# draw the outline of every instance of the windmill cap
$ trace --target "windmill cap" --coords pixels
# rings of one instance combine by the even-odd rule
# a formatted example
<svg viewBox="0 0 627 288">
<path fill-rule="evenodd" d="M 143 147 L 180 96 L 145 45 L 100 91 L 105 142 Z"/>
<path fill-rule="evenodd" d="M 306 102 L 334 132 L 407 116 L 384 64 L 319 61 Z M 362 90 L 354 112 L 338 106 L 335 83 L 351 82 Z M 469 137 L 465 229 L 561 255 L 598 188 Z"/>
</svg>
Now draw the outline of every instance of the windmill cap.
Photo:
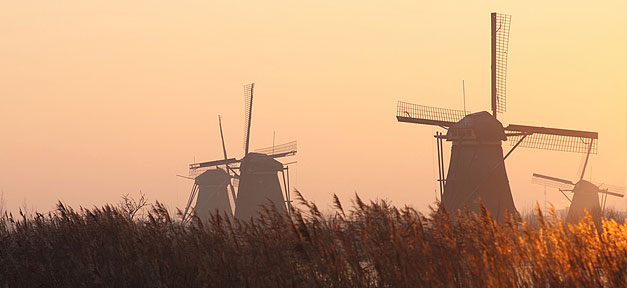
<svg viewBox="0 0 627 288">
<path fill-rule="evenodd" d="M 259 171 L 268 172 L 274 172 L 279 171 L 283 169 L 283 164 L 265 154 L 259 153 L 249 153 L 241 160 L 240 170 L 242 174 L 253 172 L 261 172 Z"/>
<path fill-rule="evenodd" d="M 218 169 L 213 169 L 207 170 L 199 175 L 195 179 L 195 183 L 198 185 L 220 185 L 222 184 L 227 185 L 230 179 L 228 174 L 221 168 L 216 168 Z"/>
<path fill-rule="evenodd" d="M 482 111 L 467 115 L 458 122 L 452 125 L 448 130 L 446 137 L 448 141 L 461 140 L 492 141 L 503 141 L 507 140 L 502 123 L 486 111 Z"/>
<path fill-rule="evenodd" d="M 578 181 L 575 186 L 573 190 L 574 192 L 579 193 L 588 193 L 595 194 L 595 195 L 599 192 L 599 188 L 597 186 L 590 182 L 582 179 L 583 180 Z"/>
</svg>

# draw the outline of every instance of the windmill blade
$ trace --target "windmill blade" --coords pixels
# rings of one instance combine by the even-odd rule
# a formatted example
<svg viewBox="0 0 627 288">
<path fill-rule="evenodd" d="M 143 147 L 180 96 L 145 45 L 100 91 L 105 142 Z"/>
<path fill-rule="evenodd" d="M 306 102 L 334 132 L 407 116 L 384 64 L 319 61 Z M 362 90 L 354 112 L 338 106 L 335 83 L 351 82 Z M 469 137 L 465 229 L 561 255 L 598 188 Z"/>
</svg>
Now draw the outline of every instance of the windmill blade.
<svg viewBox="0 0 627 288">
<path fill-rule="evenodd" d="M 255 152 L 264 154 L 268 155 L 273 158 L 275 158 L 295 155 L 297 151 L 297 141 L 292 141 L 290 142 L 274 146 L 262 148 L 260 149 L 256 149 Z"/>
<path fill-rule="evenodd" d="M 532 183 L 550 187 L 561 189 L 572 189 L 575 184 L 572 181 L 544 175 L 535 173 L 533 173 L 532 178 Z"/>
<path fill-rule="evenodd" d="M 553 128 L 522 125 L 510 124 L 505 129 L 509 141 L 512 146 L 516 144 L 522 137 L 526 138 L 518 145 L 522 147 L 569 152 L 597 154 L 598 133 L 594 132 Z"/>
<path fill-rule="evenodd" d="M 397 108 L 397 118 L 398 122 L 403 122 L 421 124 L 432 125 L 444 127 L 450 127 L 470 113 L 469 111 L 456 110 L 424 106 L 401 101 L 398 101 Z"/>
<path fill-rule="evenodd" d="M 624 197 L 626 192 L 626 188 L 625 187 L 610 185 L 602 183 L 598 184 L 596 183 L 592 183 L 599 187 L 599 193 L 602 193 L 614 196 L 620 197 Z"/>
<path fill-rule="evenodd" d="M 194 183 L 191 190 L 190 195 L 183 214 L 182 220 L 184 223 L 187 219 L 187 215 L 195 198 L 198 191 L 198 185 L 195 183 Z"/>
<path fill-rule="evenodd" d="M 228 160 L 227 152 L 226 150 L 224 138 L 223 131 L 221 123 L 221 116 L 219 115 L 218 114 L 220 133 L 222 143 L 224 159 Z M 234 188 L 234 187 L 229 179 L 229 187 L 232 195 L 233 201 L 237 200 L 236 199 L 236 196 Z M 231 176 L 231 170 L 228 164 L 225 164 L 226 172 L 230 180 Z"/>
<path fill-rule="evenodd" d="M 492 13 L 491 16 L 491 63 L 492 83 L 491 95 L 493 115 L 496 117 L 497 113 L 502 113 L 506 111 L 506 78 L 507 62 L 509 35 L 511 19 L 511 15 Z"/>
<path fill-rule="evenodd" d="M 234 158 L 230 158 L 228 159 L 211 161 L 207 162 L 195 163 L 189 165 L 190 170 L 202 168 L 211 167 L 222 165 L 228 165 L 226 164 L 237 163 L 241 161 Z"/>
<path fill-rule="evenodd" d="M 253 93 L 254 87 L 254 83 L 252 83 L 244 86 L 245 106 L 245 124 L 244 145 L 245 155 L 247 155 L 249 150 L 250 131 L 251 127 L 252 113 Z"/>
<path fill-rule="evenodd" d="M 224 159 L 228 159 L 225 144 L 223 132 L 221 121 L 221 115 L 218 115 L 219 125 L 220 134 L 221 138 L 222 147 L 223 149 Z"/>
<path fill-rule="evenodd" d="M 231 176 L 229 171 L 228 173 L 228 165 L 227 168 L 227 172 L 229 176 L 229 181 L 228 185 L 230 188 L 230 189 L 232 196 L 232 197 L 235 202 L 236 198 L 235 187 L 234 188 L 233 181 L 230 179 L 236 179 L 232 177 Z"/>
</svg>

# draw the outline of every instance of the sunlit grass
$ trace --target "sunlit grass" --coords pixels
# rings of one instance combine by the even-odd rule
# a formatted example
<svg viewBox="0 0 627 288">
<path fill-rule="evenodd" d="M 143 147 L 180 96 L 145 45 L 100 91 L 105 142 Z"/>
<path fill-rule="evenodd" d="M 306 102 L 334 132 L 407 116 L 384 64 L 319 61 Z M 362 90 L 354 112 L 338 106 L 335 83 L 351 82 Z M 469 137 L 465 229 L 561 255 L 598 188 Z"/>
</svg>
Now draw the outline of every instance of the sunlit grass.
<svg viewBox="0 0 627 288">
<path fill-rule="evenodd" d="M 335 209 L 333 215 L 323 215 L 314 204 L 303 199 L 291 216 L 275 209 L 266 209 L 260 218 L 252 222 L 232 222 L 218 214 L 203 222 L 196 218 L 185 224 L 171 217 L 163 205 L 156 203 L 141 217 L 133 217 L 133 210 L 118 206 L 74 211 L 60 203 L 56 211 L 51 214 L 15 217 L 5 214 L 0 221 L 0 285 L 12 287 L 63 286 L 110 286 L 115 287 L 166 286 L 187 287 L 202 286 L 225 287 L 310 287 L 587 287 L 623 287 L 627 285 L 627 226 L 612 220 L 603 220 L 601 227 L 596 227 L 590 218 L 576 226 L 566 225 L 553 215 L 545 215 L 538 209 L 534 224 L 513 222 L 496 223 L 486 214 L 460 213 L 452 224 L 447 215 L 434 212 L 424 215 L 409 207 L 397 208 L 385 202 L 364 203 L 356 196 L 352 209 L 348 210 L 335 198 Z"/>
</svg>

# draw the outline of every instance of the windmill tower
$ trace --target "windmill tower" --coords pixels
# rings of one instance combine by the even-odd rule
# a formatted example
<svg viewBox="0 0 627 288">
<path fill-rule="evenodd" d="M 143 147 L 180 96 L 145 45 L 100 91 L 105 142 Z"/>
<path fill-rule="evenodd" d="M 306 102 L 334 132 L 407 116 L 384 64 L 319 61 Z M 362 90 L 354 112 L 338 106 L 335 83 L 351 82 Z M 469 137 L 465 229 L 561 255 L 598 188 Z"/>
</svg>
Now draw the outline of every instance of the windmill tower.
<svg viewBox="0 0 627 288">
<path fill-rule="evenodd" d="M 254 83 L 245 86 L 245 115 L 244 156 L 240 159 L 228 158 L 225 146 L 220 117 L 219 119 L 224 159 L 190 164 L 189 169 L 195 180 L 183 217 L 185 220 L 194 199 L 197 198 L 195 209 L 198 216 L 205 220 L 211 213 L 215 213 L 216 209 L 222 213 L 233 216 L 239 219 L 247 220 L 258 215 L 262 206 L 271 203 L 277 207 L 289 210 L 291 202 L 289 192 L 289 165 L 296 162 L 283 164 L 275 159 L 296 155 L 297 145 L 296 141 L 272 147 L 260 149 L 255 152 L 249 152 L 250 140 L 250 133 L 252 121 L 252 110 Z M 235 205 L 235 212 L 232 211 L 228 197 L 227 187 L 230 187 L 231 196 Z M 283 179 L 283 189 L 279 180 L 279 171 Z M 237 194 L 234 192 L 237 185 Z M 282 194 L 285 190 L 285 198 Z"/>
<path fill-rule="evenodd" d="M 210 214 L 217 210 L 221 216 L 225 214 L 228 218 L 232 216 L 232 211 L 227 189 L 230 184 L 231 177 L 221 168 L 216 168 L 207 170 L 194 178 L 194 186 L 196 187 L 198 196 L 196 201 L 195 210 L 197 215 L 203 219 L 208 218 Z"/>
<path fill-rule="evenodd" d="M 532 182 L 541 185 L 557 188 L 570 203 L 570 205 L 566 219 L 566 223 L 577 224 L 581 219 L 585 217 L 585 211 L 587 210 L 593 218 L 595 223 L 599 223 L 600 218 L 605 208 L 606 201 L 608 196 L 624 197 L 625 193 L 625 187 L 616 186 L 599 183 L 594 183 L 583 180 L 590 153 L 587 153 L 583 168 L 578 181 L 576 183 L 572 181 L 535 173 L 532 176 Z M 573 192 L 572 199 L 567 196 L 565 192 Z M 602 194 L 602 204 L 599 203 L 599 194 Z"/>
<path fill-rule="evenodd" d="M 504 113 L 506 109 L 506 76 L 508 45 L 511 15 L 491 13 L 491 114 L 485 111 L 471 114 L 467 111 L 430 107 L 399 101 L 397 107 L 397 121 L 402 122 L 438 126 L 448 130 L 445 134 L 435 133 L 438 140 L 438 162 L 443 165 L 443 151 L 441 147 L 441 140 L 451 141 L 452 145 L 448 174 L 445 179 L 443 166 L 439 167 L 442 206 L 454 217 L 457 210 L 468 208 L 472 211 L 479 212 L 481 202 L 496 220 L 503 221 L 508 213 L 517 214 L 510 188 L 504 161 L 517 147 L 524 147 L 585 153 L 589 148 L 596 152 L 597 133 L 581 131 L 511 124 L 506 127 L 497 119 L 498 113 Z M 502 141 L 509 140 L 513 147 L 503 157 Z"/>
</svg>

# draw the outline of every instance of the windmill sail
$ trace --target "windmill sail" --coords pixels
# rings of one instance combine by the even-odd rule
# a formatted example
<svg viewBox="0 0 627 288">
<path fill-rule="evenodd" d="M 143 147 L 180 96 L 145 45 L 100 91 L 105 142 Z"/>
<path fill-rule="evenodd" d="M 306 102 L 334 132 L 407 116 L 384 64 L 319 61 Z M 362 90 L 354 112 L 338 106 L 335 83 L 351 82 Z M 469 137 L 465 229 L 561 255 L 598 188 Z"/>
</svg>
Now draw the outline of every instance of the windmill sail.
<svg viewBox="0 0 627 288">
<path fill-rule="evenodd" d="M 236 163 L 240 161 L 234 158 L 230 158 L 228 159 L 211 161 L 207 162 L 195 163 L 189 165 L 190 172 L 191 170 L 195 170 L 200 168 L 211 167 L 222 165 L 228 165 L 226 164 Z"/>
<path fill-rule="evenodd" d="M 448 109 L 419 105 L 401 101 L 398 101 L 397 108 L 397 121 L 402 122 L 431 125 L 446 127 L 449 127 L 456 123 L 470 113 L 467 111 Z"/>
<path fill-rule="evenodd" d="M 218 115 L 219 124 L 221 140 L 222 144 L 224 159 L 226 160 L 228 159 L 227 152 L 225 144 L 223 131 L 221 121 L 221 117 L 222 116 Z M 235 200 L 236 198 L 235 189 L 234 191 L 234 186 L 229 182 L 230 191 L 233 199 Z M 231 169 L 228 164 L 225 164 L 226 168 L 226 172 L 229 177 L 230 179 L 231 177 Z"/>
<path fill-rule="evenodd" d="M 504 128 L 509 134 L 507 135 L 511 145 L 515 145 L 524 137 L 518 146 L 523 147 L 558 151 L 582 153 L 586 153 L 597 154 L 598 133 L 594 132 L 542 127 L 511 124 Z"/>
<path fill-rule="evenodd" d="M 297 141 L 292 141 L 290 142 L 273 146 L 257 149 L 254 151 L 257 153 L 265 154 L 270 156 L 271 158 L 275 158 L 295 155 L 297 151 Z"/>
<path fill-rule="evenodd" d="M 625 187 L 610 185 L 602 183 L 593 183 L 599 187 L 599 193 L 609 194 L 610 195 L 620 197 L 624 197 L 626 191 Z"/>
<path fill-rule="evenodd" d="M 245 90 L 244 89 L 245 103 L 245 124 L 244 145 L 245 155 L 248 154 L 249 148 L 250 133 L 252 116 L 252 109 L 253 97 L 254 83 L 252 83 L 244 86 Z"/>
<path fill-rule="evenodd" d="M 560 189 L 572 189 L 575 184 L 571 181 L 570 180 L 566 180 L 555 177 L 543 175 L 541 174 L 533 173 L 532 179 L 532 183 L 533 183 L 541 185 Z"/>
<path fill-rule="evenodd" d="M 511 19 L 511 15 L 492 13 L 491 16 L 491 37 L 492 91 L 492 110 L 495 117 L 497 113 L 502 113 L 506 111 L 506 80 L 507 60 L 509 35 Z"/>
</svg>

